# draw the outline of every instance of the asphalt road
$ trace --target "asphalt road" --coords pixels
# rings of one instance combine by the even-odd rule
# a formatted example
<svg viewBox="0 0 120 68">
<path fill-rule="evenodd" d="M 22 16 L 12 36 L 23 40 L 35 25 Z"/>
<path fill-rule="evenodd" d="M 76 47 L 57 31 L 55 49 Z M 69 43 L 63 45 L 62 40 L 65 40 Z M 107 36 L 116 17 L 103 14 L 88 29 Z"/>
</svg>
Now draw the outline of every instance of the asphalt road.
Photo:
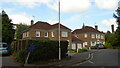
<svg viewBox="0 0 120 68">
<path fill-rule="evenodd" d="M 107 49 L 103 49 L 98 51 L 93 53 L 91 59 L 85 62 L 84 62 L 78 66 L 116 66 L 120 65 L 118 60 L 120 60 L 119 57 L 120 59 L 120 50 Z"/>
</svg>

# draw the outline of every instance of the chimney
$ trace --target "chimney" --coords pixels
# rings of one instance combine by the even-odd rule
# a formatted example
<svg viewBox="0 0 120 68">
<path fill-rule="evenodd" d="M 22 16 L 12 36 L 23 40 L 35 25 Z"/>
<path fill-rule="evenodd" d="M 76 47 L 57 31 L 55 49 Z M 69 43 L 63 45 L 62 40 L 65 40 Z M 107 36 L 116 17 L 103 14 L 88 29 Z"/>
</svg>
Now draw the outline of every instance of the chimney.
<svg viewBox="0 0 120 68">
<path fill-rule="evenodd" d="M 98 26 L 96 25 L 95 24 L 95 29 L 98 30 Z"/>
<path fill-rule="evenodd" d="M 31 26 L 35 23 L 33 22 L 35 21 L 31 20 Z"/>
<path fill-rule="evenodd" d="M 114 33 L 114 25 L 111 25 L 112 33 Z"/>
</svg>

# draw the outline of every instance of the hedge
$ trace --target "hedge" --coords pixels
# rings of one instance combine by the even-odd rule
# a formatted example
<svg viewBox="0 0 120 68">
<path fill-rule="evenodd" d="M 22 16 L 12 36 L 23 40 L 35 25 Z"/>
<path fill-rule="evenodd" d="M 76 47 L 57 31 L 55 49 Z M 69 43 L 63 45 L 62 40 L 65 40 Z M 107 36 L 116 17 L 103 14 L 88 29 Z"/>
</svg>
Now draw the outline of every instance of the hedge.
<svg viewBox="0 0 120 68">
<path fill-rule="evenodd" d="M 27 55 L 28 53 L 28 49 L 30 44 L 32 44 L 36 45 L 35 48 L 35 50 L 34 51 L 30 53 L 29 61 L 27 62 L 31 63 L 29 62 L 40 61 L 44 61 L 52 59 L 58 59 L 59 55 L 59 44 L 58 46 L 59 41 L 47 40 L 26 40 L 26 45 L 27 43 L 26 48 L 26 49 L 22 51 L 18 51 L 14 53 L 14 55 L 15 59 L 19 62 L 24 63 Z M 68 50 L 67 51 L 68 46 L 68 42 L 66 41 L 61 41 L 61 57 L 64 58 L 65 58 Z"/>
</svg>

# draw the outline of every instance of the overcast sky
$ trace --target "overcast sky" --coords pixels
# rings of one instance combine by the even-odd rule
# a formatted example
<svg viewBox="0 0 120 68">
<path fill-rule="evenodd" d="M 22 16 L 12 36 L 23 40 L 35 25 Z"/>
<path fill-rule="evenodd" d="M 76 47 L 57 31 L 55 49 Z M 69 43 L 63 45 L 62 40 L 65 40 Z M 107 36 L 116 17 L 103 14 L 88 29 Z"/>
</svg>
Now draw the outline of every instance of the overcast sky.
<svg viewBox="0 0 120 68">
<path fill-rule="evenodd" d="M 115 22 L 115 19 L 113 17 L 113 13 L 115 13 L 116 8 L 117 10 L 118 2 L 120 0 L 60 0 L 61 2 L 61 23 L 66 26 L 73 30 L 78 29 L 80 29 L 82 27 L 83 23 L 87 26 L 91 26 L 94 27 L 94 25 L 98 25 L 98 30 L 106 32 L 108 30 L 112 31 L 111 30 L 110 25 L 113 24 L 115 25 L 115 29 L 117 26 Z M 20 23 L 24 23 L 25 24 L 30 25 L 30 20 L 33 19 L 34 19 L 35 22 L 39 21 L 43 21 L 47 22 L 51 24 L 57 23 L 58 21 L 58 0 L 1 0 L 0 3 L 0 12 L 3 8 L 5 11 L 13 21 L 12 22 L 16 24 Z M 34 18 L 32 17 L 35 16 Z"/>
</svg>

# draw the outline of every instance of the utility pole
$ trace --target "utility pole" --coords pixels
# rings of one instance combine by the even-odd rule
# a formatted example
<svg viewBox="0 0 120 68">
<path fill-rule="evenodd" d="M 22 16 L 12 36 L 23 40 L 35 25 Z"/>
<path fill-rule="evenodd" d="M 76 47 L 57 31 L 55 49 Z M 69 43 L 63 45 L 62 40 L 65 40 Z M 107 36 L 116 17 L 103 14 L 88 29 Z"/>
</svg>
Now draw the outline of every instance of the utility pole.
<svg viewBox="0 0 120 68">
<path fill-rule="evenodd" d="M 60 40 L 60 0 L 59 0 L 58 7 L 59 5 L 58 11 L 59 9 L 58 13 L 58 17 L 59 21 L 58 25 L 59 35 L 59 60 L 61 60 L 61 53 Z"/>
</svg>

